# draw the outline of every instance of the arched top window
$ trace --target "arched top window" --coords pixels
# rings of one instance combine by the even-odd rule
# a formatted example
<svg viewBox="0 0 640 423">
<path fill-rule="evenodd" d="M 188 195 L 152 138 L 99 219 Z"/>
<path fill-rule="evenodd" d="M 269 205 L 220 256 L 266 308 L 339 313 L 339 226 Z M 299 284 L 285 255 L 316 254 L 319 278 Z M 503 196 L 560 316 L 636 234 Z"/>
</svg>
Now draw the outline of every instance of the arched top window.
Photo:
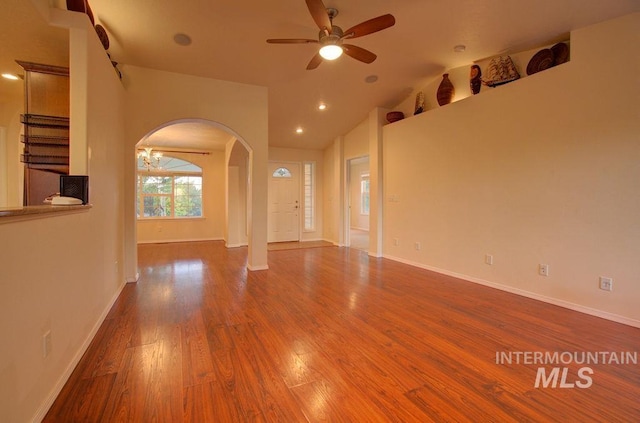
<svg viewBox="0 0 640 423">
<path fill-rule="evenodd" d="M 138 155 L 137 188 L 137 215 L 139 219 L 167 218 L 171 219 L 198 218 L 203 216 L 202 202 L 203 204 L 203 177 L 202 168 L 191 162 L 173 157 L 155 154 L 150 150 Z"/>
<path fill-rule="evenodd" d="M 168 172 L 175 173 L 202 173 L 202 168 L 188 161 L 181 159 L 169 156 L 152 157 L 152 160 L 145 160 L 144 155 L 139 155 L 137 167 L 138 171 Z"/>
<path fill-rule="evenodd" d="M 291 172 L 286 168 L 282 167 L 276 169 L 273 174 L 272 176 L 276 178 L 291 178 L 292 176 Z"/>
</svg>

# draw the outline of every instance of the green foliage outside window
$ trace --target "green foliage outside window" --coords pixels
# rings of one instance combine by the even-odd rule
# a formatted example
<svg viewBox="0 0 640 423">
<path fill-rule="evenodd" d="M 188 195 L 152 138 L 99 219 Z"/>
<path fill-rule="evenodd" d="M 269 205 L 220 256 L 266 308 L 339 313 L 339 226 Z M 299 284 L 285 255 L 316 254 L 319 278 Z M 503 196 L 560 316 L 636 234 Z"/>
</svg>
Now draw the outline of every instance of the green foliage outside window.
<svg viewBox="0 0 640 423">
<path fill-rule="evenodd" d="M 153 218 L 186 218 L 202 216 L 202 178 L 201 173 L 194 175 L 177 174 L 173 172 L 164 172 L 160 169 L 151 174 L 146 170 L 138 168 L 138 191 L 137 216 L 142 219 Z M 181 161 L 193 168 L 201 169 L 191 163 L 178 159 L 172 158 L 172 162 Z"/>
<path fill-rule="evenodd" d="M 194 176 L 180 176 L 175 178 L 174 198 L 175 200 L 175 217 L 187 217 L 202 216 L 202 178 Z"/>
</svg>

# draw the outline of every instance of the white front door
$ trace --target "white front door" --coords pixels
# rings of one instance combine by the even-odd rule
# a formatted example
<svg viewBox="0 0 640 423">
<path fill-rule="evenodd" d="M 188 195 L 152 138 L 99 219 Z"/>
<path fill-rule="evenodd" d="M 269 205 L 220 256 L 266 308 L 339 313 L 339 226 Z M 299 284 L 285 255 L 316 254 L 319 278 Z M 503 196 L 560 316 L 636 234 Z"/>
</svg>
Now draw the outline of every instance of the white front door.
<svg viewBox="0 0 640 423">
<path fill-rule="evenodd" d="M 269 203 L 268 216 L 268 242 L 299 241 L 300 183 L 300 173 L 299 164 L 295 163 L 274 163 L 269 163 L 269 184 L 268 199 Z"/>
</svg>

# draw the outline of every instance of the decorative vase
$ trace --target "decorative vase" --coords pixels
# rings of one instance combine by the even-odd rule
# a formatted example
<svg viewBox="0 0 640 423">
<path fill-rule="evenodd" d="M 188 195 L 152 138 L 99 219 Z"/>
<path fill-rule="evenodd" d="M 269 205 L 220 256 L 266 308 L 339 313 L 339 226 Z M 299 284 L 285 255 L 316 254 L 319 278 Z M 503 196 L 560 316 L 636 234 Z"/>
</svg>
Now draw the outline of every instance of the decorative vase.
<svg viewBox="0 0 640 423">
<path fill-rule="evenodd" d="M 470 73 L 470 85 L 471 91 L 474 95 L 479 93 L 481 89 L 482 81 L 481 79 L 482 75 L 480 67 L 477 65 L 472 65 Z"/>
<path fill-rule="evenodd" d="M 448 77 L 448 74 L 443 74 L 443 78 L 438 88 L 437 93 L 437 100 L 439 105 L 442 106 L 451 103 L 453 99 L 455 93 L 455 89 Z"/>
<path fill-rule="evenodd" d="M 400 111 L 391 111 L 386 114 L 387 122 L 391 123 L 404 119 L 404 113 Z"/>
<path fill-rule="evenodd" d="M 425 111 L 425 99 L 424 94 L 423 92 L 419 92 L 416 96 L 414 114 L 415 115 L 419 114 Z"/>
</svg>

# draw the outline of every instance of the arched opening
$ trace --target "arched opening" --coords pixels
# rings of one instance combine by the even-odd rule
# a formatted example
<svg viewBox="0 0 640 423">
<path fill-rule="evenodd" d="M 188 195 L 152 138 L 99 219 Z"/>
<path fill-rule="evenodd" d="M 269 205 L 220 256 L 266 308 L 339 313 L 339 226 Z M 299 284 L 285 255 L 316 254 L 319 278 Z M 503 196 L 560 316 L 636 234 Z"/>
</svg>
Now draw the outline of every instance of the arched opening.
<svg viewBox="0 0 640 423">
<path fill-rule="evenodd" d="M 226 230 L 226 245 L 230 248 L 248 245 L 250 232 L 249 207 L 250 202 L 249 189 L 251 180 L 250 151 L 241 141 L 233 140 L 227 147 L 227 207 Z"/>
<path fill-rule="evenodd" d="M 237 176 L 250 174 L 250 150 L 233 130 L 217 122 L 201 119 L 182 119 L 165 123 L 148 133 L 135 145 L 136 165 L 135 190 L 136 194 L 135 225 L 136 244 L 144 243 L 217 240 L 224 240 L 227 246 L 233 246 L 229 241 L 228 216 L 248 216 L 249 199 L 251 191 L 248 177 L 236 177 L 233 181 L 229 177 L 229 157 L 227 151 L 229 145 L 237 144 L 239 152 L 244 151 L 244 156 L 234 155 L 234 164 L 244 157 L 242 170 L 238 167 Z M 231 190 L 235 193 L 242 192 L 244 201 L 229 203 Z M 250 245 L 250 237 L 245 229 L 245 236 L 240 245 Z M 244 227 L 248 226 L 246 217 Z"/>
</svg>

